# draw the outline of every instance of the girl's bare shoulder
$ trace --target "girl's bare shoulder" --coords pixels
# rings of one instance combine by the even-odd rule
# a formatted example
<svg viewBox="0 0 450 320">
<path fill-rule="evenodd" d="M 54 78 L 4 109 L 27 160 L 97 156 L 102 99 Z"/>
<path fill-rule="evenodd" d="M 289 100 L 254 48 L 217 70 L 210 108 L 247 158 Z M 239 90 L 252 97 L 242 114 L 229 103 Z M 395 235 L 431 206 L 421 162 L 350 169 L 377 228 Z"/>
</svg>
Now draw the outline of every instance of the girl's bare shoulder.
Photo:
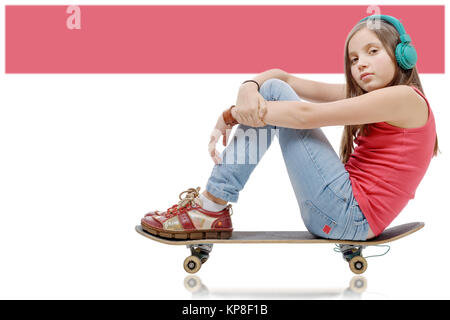
<svg viewBox="0 0 450 320">
<path fill-rule="evenodd" d="M 385 121 L 389 124 L 397 127 L 404 128 L 418 128 L 423 126 L 427 123 L 428 119 L 428 108 L 426 100 L 410 86 L 410 108 L 408 108 L 408 114 L 405 114 L 404 120 L 398 121 Z"/>
</svg>

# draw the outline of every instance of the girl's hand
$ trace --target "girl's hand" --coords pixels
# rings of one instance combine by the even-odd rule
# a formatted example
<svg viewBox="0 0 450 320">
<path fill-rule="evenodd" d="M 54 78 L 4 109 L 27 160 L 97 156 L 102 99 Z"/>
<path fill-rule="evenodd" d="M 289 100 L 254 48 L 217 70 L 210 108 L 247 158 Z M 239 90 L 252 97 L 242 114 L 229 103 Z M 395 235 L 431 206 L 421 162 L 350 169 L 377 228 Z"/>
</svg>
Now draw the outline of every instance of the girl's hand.
<svg viewBox="0 0 450 320">
<path fill-rule="evenodd" d="M 209 153 L 215 164 L 220 164 L 221 162 L 220 153 L 216 150 L 216 145 L 219 140 L 220 136 L 223 136 L 222 142 L 224 147 L 226 146 L 231 132 L 232 126 L 226 125 L 223 118 L 222 113 L 221 113 L 212 132 L 210 136 L 210 140 L 208 145 L 208 149 Z"/>
<path fill-rule="evenodd" d="M 251 86 L 241 86 L 237 98 L 236 107 L 232 109 L 232 114 L 235 119 L 240 123 L 248 126 L 255 127 L 262 127 L 266 125 L 262 120 L 267 111 L 266 105 L 266 101 L 260 93 Z"/>
<path fill-rule="evenodd" d="M 262 95 L 258 91 L 248 87 L 241 87 L 239 91 L 236 106 L 232 110 L 232 115 L 239 123 L 253 127 L 262 127 L 266 125 L 262 120 L 267 111 L 266 102 Z M 208 148 L 209 153 L 215 164 L 221 164 L 220 153 L 216 150 L 216 145 L 219 140 L 220 136 L 223 136 L 222 142 L 224 147 L 226 147 L 232 130 L 232 126 L 226 125 L 223 118 L 222 113 L 221 113 L 211 134 Z"/>
</svg>

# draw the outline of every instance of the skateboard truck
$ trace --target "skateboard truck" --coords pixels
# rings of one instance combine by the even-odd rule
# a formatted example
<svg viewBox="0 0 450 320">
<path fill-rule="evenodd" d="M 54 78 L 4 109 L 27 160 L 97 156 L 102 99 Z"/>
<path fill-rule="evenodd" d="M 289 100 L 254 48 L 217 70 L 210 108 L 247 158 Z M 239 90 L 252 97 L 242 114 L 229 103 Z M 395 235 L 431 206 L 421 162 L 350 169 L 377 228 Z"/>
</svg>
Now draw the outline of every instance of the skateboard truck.
<svg viewBox="0 0 450 320">
<path fill-rule="evenodd" d="M 367 268 L 367 263 L 366 259 L 372 257 L 376 257 L 385 255 L 390 249 L 390 245 L 373 245 L 379 247 L 385 247 L 388 249 L 384 253 L 380 254 L 363 257 L 362 254 L 362 250 L 368 246 L 364 245 L 338 244 L 336 244 L 336 248 L 334 248 L 334 252 L 341 252 L 343 256 L 344 260 L 346 260 L 349 264 L 351 271 L 357 274 L 363 273 Z"/>
<path fill-rule="evenodd" d="M 366 259 L 362 255 L 362 251 L 366 246 L 362 245 L 336 244 L 335 252 L 341 252 L 343 256 L 344 260 L 346 260 L 349 264 L 351 271 L 356 274 L 360 274 L 364 273 L 368 265 Z"/>
<path fill-rule="evenodd" d="M 205 263 L 208 259 L 213 247 L 213 244 L 190 244 L 185 246 L 191 251 L 191 255 L 186 258 L 183 265 L 186 272 L 191 273 L 196 273 L 200 269 L 201 265 Z"/>
</svg>

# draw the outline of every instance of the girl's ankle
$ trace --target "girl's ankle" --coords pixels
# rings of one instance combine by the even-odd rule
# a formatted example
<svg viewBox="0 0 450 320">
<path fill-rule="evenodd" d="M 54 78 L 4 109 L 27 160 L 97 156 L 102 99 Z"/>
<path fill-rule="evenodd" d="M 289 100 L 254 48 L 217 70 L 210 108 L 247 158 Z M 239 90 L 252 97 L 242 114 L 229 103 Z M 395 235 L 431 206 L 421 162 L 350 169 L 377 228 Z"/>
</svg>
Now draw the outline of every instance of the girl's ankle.
<svg viewBox="0 0 450 320">
<path fill-rule="evenodd" d="M 216 197 L 211 194 L 207 191 L 205 190 L 202 194 L 207 198 L 215 203 L 222 205 L 226 205 L 228 202 L 222 199 Z"/>
</svg>

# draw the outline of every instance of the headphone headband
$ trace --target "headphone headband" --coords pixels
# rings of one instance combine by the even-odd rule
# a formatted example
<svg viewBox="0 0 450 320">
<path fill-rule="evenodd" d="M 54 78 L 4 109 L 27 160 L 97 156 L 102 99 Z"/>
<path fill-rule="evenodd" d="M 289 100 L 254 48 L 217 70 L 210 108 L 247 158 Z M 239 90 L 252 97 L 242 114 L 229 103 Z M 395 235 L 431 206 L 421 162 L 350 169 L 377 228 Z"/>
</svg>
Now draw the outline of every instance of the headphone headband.
<svg viewBox="0 0 450 320">
<path fill-rule="evenodd" d="M 360 22 L 364 21 L 368 19 L 373 20 L 377 19 L 381 19 L 386 21 L 393 25 L 397 30 L 400 36 L 401 37 L 406 34 L 406 32 L 401 22 L 397 19 L 391 16 L 385 15 L 371 15 L 360 20 Z"/>
</svg>

